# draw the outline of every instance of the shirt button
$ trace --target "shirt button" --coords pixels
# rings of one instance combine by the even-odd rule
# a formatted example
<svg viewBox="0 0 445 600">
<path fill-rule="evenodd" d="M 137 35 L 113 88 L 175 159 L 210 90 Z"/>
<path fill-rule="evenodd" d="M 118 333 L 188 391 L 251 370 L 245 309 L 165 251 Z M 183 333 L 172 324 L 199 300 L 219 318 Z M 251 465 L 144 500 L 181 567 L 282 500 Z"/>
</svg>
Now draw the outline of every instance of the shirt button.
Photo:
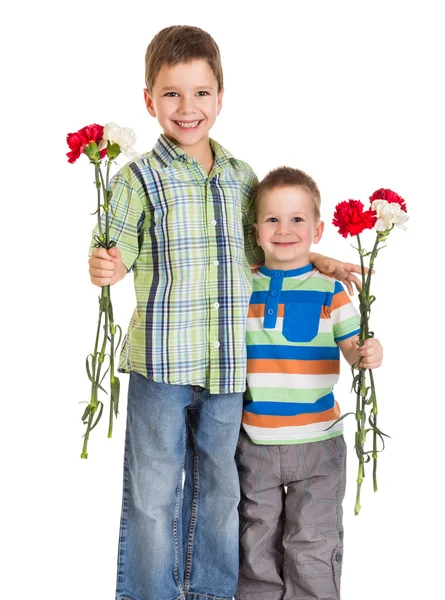
<svg viewBox="0 0 445 600">
<path fill-rule="evenodd" d="M 220 306 L 221 305 L 217 302 L 215 302 L 213 306 L 214 306 L 215 309 L 218 309 Z"/>
<path fill-rule="evenodd" d="M 340 554 L 336 554 L 335 558 L 337 562 L 341 562 L 342 560 L 342 555 Z"/>
<path fill-rule="evenodd" d="M 211 223 L 214 227 L 217 223 L 217 222 L 214 218 L 211 222 Z"/>
<path fill-rule="evenodd" d="M 214 345 L 215 348 L 219 348 L 220 347 L 220 343 L 219 342 L 215 342 Z"/>
<path fill-rule="evenodd" d="M 277 294 L 277 292 L 278 291 L 275 290 L 271 291 L 271 295 L 274 296 L 278 295 Z"/>
<path fill-rule="evenodd" d="M 274 314 L 274 310 L 272 309 L 268 309 L 267 313 L 270 315 L 273 315 Z"/>
<path fill-rule="evenodd" d="M 275 276 L 276 278 L 280 278 L 282 275 L 282 273 L 280 272 L 275 272 Z"/>
<path fill-rule="evenodd" d="M 213 263 L 214 266 L 218 266 L 219 265 L 219 261 L 217 260 L 216 259 Z"/>
</svg>

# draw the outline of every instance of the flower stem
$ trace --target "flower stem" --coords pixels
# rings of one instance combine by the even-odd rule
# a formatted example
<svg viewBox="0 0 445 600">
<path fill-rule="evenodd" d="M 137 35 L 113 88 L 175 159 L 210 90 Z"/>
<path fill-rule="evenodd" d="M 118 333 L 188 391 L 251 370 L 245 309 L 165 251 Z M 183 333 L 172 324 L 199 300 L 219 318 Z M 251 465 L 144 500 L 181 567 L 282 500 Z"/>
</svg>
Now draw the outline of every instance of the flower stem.
<svg viewBox="0 0 445 600">
<path fill-rule="evenodd" d="M 370 288 L 372 272 L 374 266 L 374 262 L 376 257 L 378 253 L 378 245 L 380 241 L 378 236 L 377 234 L 373 249 L 371 253 L 369 265 L 369 269 L 367 274 L 366 283 L 366 288 L 368 295 L 368 301 L 369 299 Z"/>
<path fill-rule="evenodd" d="M 357 456 L 359 460 L 359 465 L 357 479 L 357 485 L 355 509 L 355 514 L 358 515 L 360 510 L 360 497 L 361 485 L 363 481 L 364 470 L 363 447 L 362 438 L 364 429 L 362 421 L 363 417 L 362 397 L 361 395 L 362 379 L 363 373 L 360 369 L 356 385 L 356 414 L 357 430 L 355 436 L 355 447 Z"/>
<path fill-rule="evenodd" d="M 102 242 L 103 239 L 103 232 L 101 220 L 101 178 L 102 180 L 100 165 L 95 162 L 95 183 L 97 190 L 97 221 L 99 233 L 99 237 Z"/>
<path fill-rule="evenodd" d="M 373 423 L 372 425 L 373 429 L 373 450 L 372 454 L 373 460 L 373 486 L 374 492 L 378 492 L 377 479 L 377 460 L 378 456 L 377 447 L 377 417 L 378 411 L 373 374 L 372 370 L 369 370 L 370 379 L 373 396 L 373 403 L 372 407 Z"/>
<path fill-rule="evenodd" d="M 359 253 L 359 257 L 361 268 L 362 289 L 359 293 L 360 307 L 361 316 L 360 331 L 360 336 L 359 334 L 360 341 L 359 345 L 363 345 L 364 341 L 367 339 L 368 333 L 368 326 L 366 310 L 367 288 L 367 281 L 365 277 L 365 268 L 363 255 L 364 251 L 361 245 L 360 235 L 357 235 L 358 249 Z"/>
<path fill-rule="evenodd" d="M 360 501 L 361 484 L 362 484 L 364 476 L 364 461 L 362 456 L 359 461 L 359 465 L 357 481 L 357 485 L 356 500 L 354 510 L 356 517 L 359 513 L 361 508 Z"/>
<path fill-rule="evenodd" d="M 114 365 L 115 343 L 114 337 L 116 332 L 114 321 L 112 304 L 110 297 L 108 309 L 108 315 L 110 327 L 108 332 L 110 341 L 110 396 L 109 417 L 108 438 L 112 438 L 113 422 L 113 415 L 115 412 L 115 384 Z M 104 203 L 106 216 L 105 226 L 106 228 L 106 237 L 107 249 L 110 245 L 109 232 L 110 222 L 109 213 L 111 209 L 110 202 L 111 195 L 110 184 L 110 173 L 111 161 L 108 161 L 106 171 L 105 194 L 104 193 L 105 199 Z"/>
</svg>

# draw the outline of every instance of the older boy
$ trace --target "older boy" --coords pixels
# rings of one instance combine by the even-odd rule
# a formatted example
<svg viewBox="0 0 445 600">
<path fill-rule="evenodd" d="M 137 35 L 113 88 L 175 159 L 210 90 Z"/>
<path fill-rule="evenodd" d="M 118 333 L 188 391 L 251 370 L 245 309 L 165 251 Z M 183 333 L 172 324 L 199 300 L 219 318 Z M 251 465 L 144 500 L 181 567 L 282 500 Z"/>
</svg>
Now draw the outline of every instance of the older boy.
<svg viewBox="0 0 445 600">
<path fill-rule="evenodd" d="M 342 434 L 339 406 L 333 396 L 333 387 L 339 377 L 339 349 L 351 365 L 361 357 L 363 368 L 377 368 L 382 362 L 382 348 L 378 340 L 369 338 L 361 348 L 356 344 L 361 322 L 358 314 L 340 283 L 320 273 L 310 262 L 310 247 L 321 239 L 324 224 L 320 221 L 320 193 L 314 181 L 302 171 L 283 167 L 269 173 L 259 185 L 256 198 L 257 221 L 255 225 L 258 243 L 265 251 L 265 265 L 255 274 L 247 322 L 247 389 L 242 421 L 245 432 L 241 432 L 237 453 L 242 495 L 240 506 L 241 555 L 239 587 L 236 598 L 240 600 L 288 600 L 301 599 L 338 600 L 340 596 L 340 576 L 343 551 L 342 502 L 344 496 L 346 449 Z"/>
<path fill-rule="evenodd" d="M 223 79 L 219 50 L 212 37 L 197 27 L 173 26 L 160 31 L 147 47 L 145 103 L 149 114 L 157 119 L 163 131 L 153 150 L 122 168 L 113 181 L 111 232 L 118 246 L 108 251 L 95 248 L 90 259 L 90 279 L 99 286 L 117 283 L 132 268 L 137 302 L 120 358 L 120 370 L 130 373 L 128 398 L 123 501 L 118 563 L 117 598 L 132 600 L 227 600 L 232 599 L 238 575 L 238 522 L 239 482 L 234 458 L 242 410 L 242 393 L 245 388 L 245 322 L 251 290 L 250 265 L 263 260 L 252 233 L 254 192 L 257 181 L 252 169 L 208 136 L 222 105 Z M 354 267 L 326 261 L 351 280 Z M 181 477 L 185 466 L 186 475 L 184 490 Z"/>
</svg>

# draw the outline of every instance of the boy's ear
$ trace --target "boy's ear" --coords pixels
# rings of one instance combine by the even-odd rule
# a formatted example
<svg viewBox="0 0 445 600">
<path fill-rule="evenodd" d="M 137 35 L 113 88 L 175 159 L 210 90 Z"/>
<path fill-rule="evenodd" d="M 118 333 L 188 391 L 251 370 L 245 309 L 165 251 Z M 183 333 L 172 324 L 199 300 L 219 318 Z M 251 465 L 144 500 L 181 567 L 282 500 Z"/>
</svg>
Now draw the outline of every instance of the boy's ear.
<svg viewBox="0 0 445 600">
<path fill-rule="evenodd" d="M 153 101 L 147 89 L 144 89 L 144 99 L 146 107 L 148 111 L 151 116 L 156 117 L 156 113 Z"/>
<path fill-rule="evenodd" d="M 256 239 L 258 243 L 259 237 L 259 231 L 258 224 L 255 222 L 253 225 L 253 227 L 256 233 Z"/>
<path fill-rule="evenodd" d="M 318 243 L 321 239 L 324 229 L 324 223 L 323 221 L 319 221 L 316 226 L 315 232 L 314 236 L 313 241 L 314 244 Z"/>
<path fill-rule="evenodd" d="M 222 108 L 222 103 L 224 91 L 224 89 L 223 89 L 219 92 L 217 102 L 217 115 L 219 115 Z"/>
</svg>

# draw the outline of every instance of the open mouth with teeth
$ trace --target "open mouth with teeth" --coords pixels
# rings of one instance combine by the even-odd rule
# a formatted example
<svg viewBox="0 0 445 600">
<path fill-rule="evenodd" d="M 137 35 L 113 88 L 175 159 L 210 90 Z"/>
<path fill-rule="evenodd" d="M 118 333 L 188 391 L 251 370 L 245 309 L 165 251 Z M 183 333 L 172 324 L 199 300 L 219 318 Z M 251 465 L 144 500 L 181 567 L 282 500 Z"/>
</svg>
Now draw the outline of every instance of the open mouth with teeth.
<svg viewBox="0 0 445 600">
<path fill-rule="evenodd" d="M 194 129 L 198 127 L 203 120 L 197 120 L 195 121 L 174 121 L 174 123 L 182 129 Z"/>
</svg>

